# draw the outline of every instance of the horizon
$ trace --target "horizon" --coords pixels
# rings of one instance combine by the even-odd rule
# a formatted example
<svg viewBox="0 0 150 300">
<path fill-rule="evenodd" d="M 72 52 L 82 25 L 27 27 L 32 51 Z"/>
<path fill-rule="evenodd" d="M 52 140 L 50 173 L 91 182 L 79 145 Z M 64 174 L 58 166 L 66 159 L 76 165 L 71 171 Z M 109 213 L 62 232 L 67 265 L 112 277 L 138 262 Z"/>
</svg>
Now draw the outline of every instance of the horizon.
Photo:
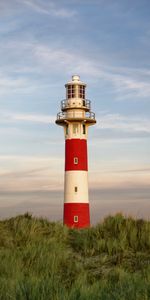
<svg viewBox="0 0 150 300">
<path fill-rule="evenodd" d="M 142 218 L 149 219 L 148 201 L 149 201 L 150 188 L 142 190 L 141 188 L 133 187 L 135 188 L 127 189 L 123 188 L 107 189 L 90 190 L 89 193 L 90 203 L 91 221 L 91 225 L 95 225 L 97 223 L 101 221 L 106 217 L 110 215 L 114 215 L 117 213 L 121 213 L 125 216 L 131 216 L 137 219 Z M 39 191 L 25 192 L 3 193 L 3 195 L 0 195 L 0 219 L 4 219 L 26 213 L 26 212 L 30 213 L 34 216 L 45 218 L 51 221 L 58 221 L 63 222 L 63 190 L 58 191 Z M 1 204 L 1 199 L 5 200 L 5 205 Z M 15 204 L 11 204 L 14 200 Z"/>
<path fill-rule="evenodd" d="M 20 0 L 2 0 L 0 4 L 1 25 L 0 32 L 1 45 L 0 52 L 0 134 L 1 138 L 0 157 L 0 219 L 28 211 L 38 216 L 46 217 L 52 220 L 62 220 L 63 202 L 64 168 L 64 139 L 63 130 L 55 124 L 56 115 L 60 110 L 60 102 L 65 96 L 65 84 L 73 74 L 78 74 L 83 82 L 87 83 L 87 98 L 91 100 L 92 110 L 96 115 L 97 124 L 89 129 L 88 143 L 89 165 L 89 188 L 92 225 L 109 214 L 121 211 L 125 214 L 146 218 L 150 216 L 150 76 L 150 22 L 149 18 L 150 4 L 148 0 L 130 2 L 126 0 L 121 3 L 117 0 L 111 1 L 86 1 L 86 4 L 76 1 Z"/>
</svg>

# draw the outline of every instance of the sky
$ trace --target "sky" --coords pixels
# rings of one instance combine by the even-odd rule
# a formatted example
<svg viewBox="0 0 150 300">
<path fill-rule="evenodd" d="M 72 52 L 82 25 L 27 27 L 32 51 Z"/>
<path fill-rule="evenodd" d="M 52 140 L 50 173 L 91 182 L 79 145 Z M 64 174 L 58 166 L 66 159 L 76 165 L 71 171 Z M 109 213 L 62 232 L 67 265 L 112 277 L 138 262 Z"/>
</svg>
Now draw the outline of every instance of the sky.
<svg viewBox="0 0 150 300">
<path fill-rule="evenodd" d="M 64 137 L 62 128 L 55 124 L 56 115 L 60 110 L 60 101 L 65 98 L 65 91 L 64 84 L 71 79 L 72 74 L 78 74 L 87 85 L 87 97 L 92 103 L 92 111 L 96 113 L 97 124 L 89 129 L 88 143 L 89 163 L 89 188 L 91 212 L 91 218 L 93 225 L 108 214 L 119 212 L 137 217 L 150 218 L 150 17 L 150 0 L 106 0 L 60 0 L 0 0 L 0 155 L 0 218 L 8 217 L 28 211 L 36 215 L 46 217 L 52 220 L 62 221 L 64 177 Z"/>
</svg>

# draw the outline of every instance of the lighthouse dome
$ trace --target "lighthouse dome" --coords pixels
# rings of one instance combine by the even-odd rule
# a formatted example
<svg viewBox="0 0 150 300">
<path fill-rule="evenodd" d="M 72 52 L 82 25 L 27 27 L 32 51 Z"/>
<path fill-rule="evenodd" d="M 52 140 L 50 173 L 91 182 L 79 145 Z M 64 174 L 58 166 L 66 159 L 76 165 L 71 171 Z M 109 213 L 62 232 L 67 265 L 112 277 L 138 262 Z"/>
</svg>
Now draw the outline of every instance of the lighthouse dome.
<svg viewBox="0 0 150 300">
<path fill-rule="evenodd" d="M 78 75 L 73 75 L 72 77 L 72 81 L 80 81 L 80 76 Z"/>
</svg>

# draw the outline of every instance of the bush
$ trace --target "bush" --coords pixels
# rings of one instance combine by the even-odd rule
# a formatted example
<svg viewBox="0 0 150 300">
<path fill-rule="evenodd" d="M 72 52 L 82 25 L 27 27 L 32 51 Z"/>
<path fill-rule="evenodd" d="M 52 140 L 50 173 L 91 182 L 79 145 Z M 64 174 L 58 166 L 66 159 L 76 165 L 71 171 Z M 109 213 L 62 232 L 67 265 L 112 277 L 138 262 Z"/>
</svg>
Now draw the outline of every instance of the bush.
<svg viewBox="0 0 150 300">
<path fill-rule="evenodd" d="M 79 299 L 92 300 L 124 300 L 128 299 L 133 300 L 150 299 L 150 222 L 142 220 L 135 220 L 131 218 L 126 218 L 120 214 L 105 218 L 103 222 L 98 224 L 94 227 L 82 230 L 70 229 L 58 223 L 52 222 L 42 219 L 33 218 L 29 213 L 6 220 L 0 222 L 0 299 L 3 300 L 31 300 L 75 300 Z"/>
</svg>

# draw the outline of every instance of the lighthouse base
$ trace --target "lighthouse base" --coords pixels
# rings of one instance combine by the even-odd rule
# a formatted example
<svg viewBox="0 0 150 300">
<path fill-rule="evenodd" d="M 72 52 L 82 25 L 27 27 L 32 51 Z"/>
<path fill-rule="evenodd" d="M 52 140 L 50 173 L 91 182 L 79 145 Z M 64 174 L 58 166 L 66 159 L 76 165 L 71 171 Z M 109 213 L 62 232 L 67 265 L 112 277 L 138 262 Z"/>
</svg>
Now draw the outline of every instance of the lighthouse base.
<svg viewBox="0 0 150 300">
<path fill-rule="evenodd" d="M 79 228 L 85 228 L 90 226 L 90 220 L 89 207 L 89 203 L 64 203 L 64 224 L 68 226 L 68 227 Z"/>
</svg>

